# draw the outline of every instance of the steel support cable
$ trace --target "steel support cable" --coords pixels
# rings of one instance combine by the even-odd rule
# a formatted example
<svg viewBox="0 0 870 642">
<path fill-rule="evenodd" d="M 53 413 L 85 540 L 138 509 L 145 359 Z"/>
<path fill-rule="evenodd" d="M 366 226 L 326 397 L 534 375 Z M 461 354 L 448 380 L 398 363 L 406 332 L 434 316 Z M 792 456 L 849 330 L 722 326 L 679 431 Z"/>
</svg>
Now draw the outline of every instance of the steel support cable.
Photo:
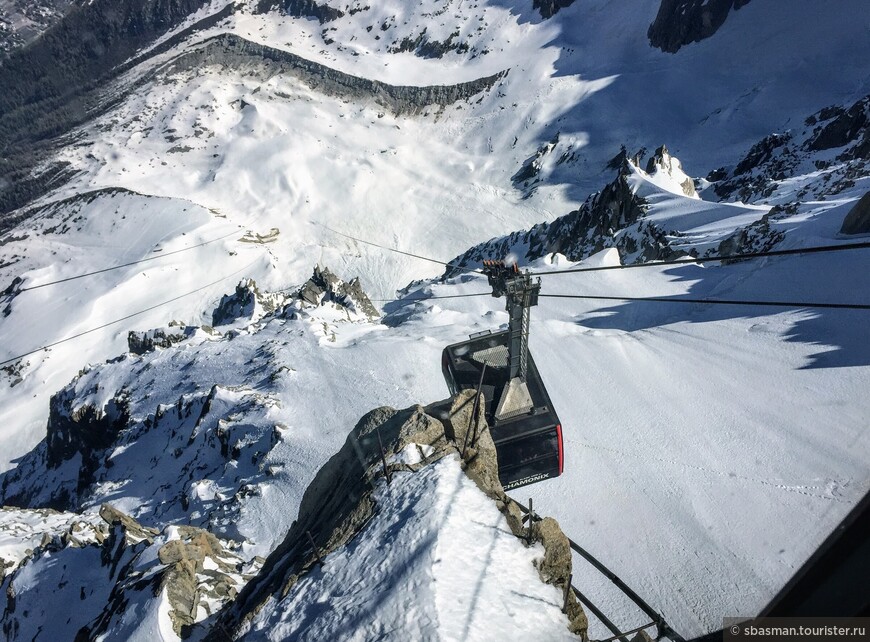
<svg viewBox="0 0 870 642">
<path fill-rule="evenodd" d="M 16 294 L 83 278 L 90 276 L 107 272 L 155 260 L 208 245 L 227 238 L 239 233 L 237 229 L 220 237 L 191 246 L 134 261 L 89 272 L 41 284 L 21 288 L 13 293 Z"/>
<path fill-rule="evenodd" d="M 678 298 L 674 297 L 640 297 L 591 295 L 553 294 L 539 294 L 540 297 L 573 299 L 596 300 L 629 301 L 646 301 L 650 302 L 708 304 L 758 306 L 767 306 L 793 308 L 849 309 L 860 310 L 870 310 L 870 304 L 831 303 L 817 302 L 756 301 L 719 299 Z"/>
<path fill-rule="evenodd" d="M 206 289 L 230 278 L 250 268 L 260 257 L 240 269 L 217 280 L 185 293 L 153 305 L 149 307 L 95 327 L 75 334 L 39 347 L 6 360 L 0 361 L 0 366 L 11 363 L 30 355 L 97 331 L 168 304 Z"/>
<path fill-rule="evenodd" d="M 318 225 L 329 231 L 349 239 L 368 245 L 407 256 L 449 267 L 461 268 L 465 266 L 442 261 L 417 254 L 401 250 L 362 239 L 353 236 L 333 229 L 319 222 L 313 222 Z M 481 273 L 481 270 L 469 270 L 473 272 Z"/>
<path fill-rule="evenodd" d="M 409 305 L 415 303 L 439 299 L 445 299 L 462 298 L 482 296 L 491 296 L 491 292 L 487 292 L 483 293 L 473 293 L 467 294 L 447 295 L 427 297 L 421 297 L 417 299 L 413 299 L 407 300 L 406 305 Z M 370 299 L 371 302 L 384 303 L 389 303 L 403 301 L 403 297 L 396 299 L 391 299 L 387 300 L 383 299 Z"/>
<path fill-rule="evenodd" d="M 667 266 L 687 264 L 739 260 L 783 256 L 821 253 L 861 249 L 870 249 L 870 242 L 858 242 L 832 245 L 748 253 L 729 255 L 717 255 L 705 257 L 687 257 L 665 261 L 651 262 L 633 264 L 590 267 L 582 267 L 540 272 L 531 272 L 532 276 L 544 276 L 573 273 L 628 269 Z"/>
<path fill-rule="evenodd" d="M 684 638 L 675 632 L 667 623 L 664 618 L 651 607 L 615 574 L 588 552 L 568 537 L 570 548 L 579 554 L 623 592 L 630 599 L 656 624 L 661 634 L 666 636 L 677 642 L 685 642 Z M 515 504 L 524 513 L 529 514 L 529 509 L 521 503 L 508 496 L 509 500 Z M 540 519 L 536 514 L 530 519 Z"/>
</svg>

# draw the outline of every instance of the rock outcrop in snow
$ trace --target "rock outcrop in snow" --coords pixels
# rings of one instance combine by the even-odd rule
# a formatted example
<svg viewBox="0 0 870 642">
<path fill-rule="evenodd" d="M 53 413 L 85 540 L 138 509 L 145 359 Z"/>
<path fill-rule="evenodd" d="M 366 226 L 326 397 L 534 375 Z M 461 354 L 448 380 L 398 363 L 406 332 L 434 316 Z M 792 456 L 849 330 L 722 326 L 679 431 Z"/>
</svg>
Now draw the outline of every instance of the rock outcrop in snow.
<svg viewBox="0 0 870 642">
<path fill-rule="evenodd" d="M 651 45 L 669 53 L 675 53 L 682 47 L 691 43 L 700 41 L 713 35 L 724 23 L 732 8 L 736 10 L 749 3 L 751 0 L 662 0 L 656 18 L 649 28 L 648 35 Z"/>
<path fill-rule="evenodd" d="M 281 294 L 261 292 L 256 283 L 253 279 L 243 279 L 236 287 L 233 294 L 223 296 L 220 302 L 212 314 L 212 325 L 216 327 L 233 324 L 238 321 L 245 325 L 256 322 L 264 316 L 272 314 L 284 303 L 286 297 Z"/>
<path fill-rule="evenodd" d="M 835 195 L 854 187 L 861 178 L 870 175 L 870 96 L 866 96 L 848 106 L 830 106 L 806 118 L 802 127 L 770 134 L 751 147 L 746 156 L 731 169 L 719 168 L 706 177 L 712 182 L 715 193 L 720 199 L 737 199 L 747 202 L 776 198 L 782 194 L 791 200 L 822 199 Z"/>
<path fill-rule="evenodd" d="M 630 255 L 633 261 L 648 261 L 672 258 L 685 253 L 671 248 L 664 230 L 655 223 L 644 218 L 649 206 L 646 199 L 638 194 L 629 177 L 640 171 L 632 161 L 624 158 L 615 180 L 588 198 L 581 208 L 547 223 L 538 224 L 530 229 L 492 240 L 473 247 L 449 263 L 458 267 L 447 268 L 447 277 L 460 272 L 465 268 L 477 266 L 485 259 L 501 259 L 510 254 L 519 255 L 525 263 L 553 253 L 564 254 L 570 261 L 579 261 L 610 247 L 616 247 L 622 256 Z M 687 191 L 679 182 L 691 181 L 682 171 L 679 161 L 667 153 L 667 149 L 662 145 L 657 156 L 651 159 L 651 169 L 664 177 L 669 184 L 673 183 L 678 190 Z"/>
<path fill-rule="evenodd" d="M 378 316 L 378 312 L 363 289 L 359 278 L 355 277 L 346 283 L 325 267 L 316 266 L 312 275 L 294 296 L 305 307 L 316 307 L 329 305 L 347 312 L 348 318 L 357 317 L 372 319 Z"/>
<path fill-rule="evenodd" d="M 2 614 L 2 629 L 7 640 L 92 640 L 108 635 L 113 639 L 182 639 L 197 621 L 203 620 L 233 597 L 258 566 L 246 563 L 232 551 L 234 544 L 220 540 L 204 530 L 188 526 L 166 527 L 161 530 L 143 526 L 128 516 L 107 504 L 100 507 L 98 525 L 93 515 L 47 513 L 46 518 L 56 522 L 60 517 L 75 525 L 60 538 L 46 531 L 41 541 L 1 583 L 7 601 Z M 33 511 L 4 509 L 0 538 L 6 539 L 11 529 L 28 520 Z"/>
<path fill-rule="evenodd" d="M 852 208 L 846 216 L 841 227 L 840 232 L 847 235 L 860 234 L 870 234 L 870 191 L 868 191 Z"/>
<path fill-rule="evenodd" d="M 260 573 L 222 613 L 207 640 L 220 640 L 227 634 L 243 640 L 274 639 L 340 639 L 351 634 L 373 637 L 380 632 L 412 639 L 485 639 L 495 633 L 514 639 L 525 634 L 572 640 L 569 630 L 585 639 L 587 620 L 572 591 L 568 593 L 567 617 L 561 613 L 563 589 L 572 570 L 568 541 L 552 519 L 534 523 L 531 531 L 523 526 L 520 511 L 504 493 L 499 483 L 495 447 L 482 418 L 476 426 L 471 420 L 474 392 L 468 391 L 452 399 L 425 407 L 417 406 L 400 411 L 385 407 L 371 411 L 360 420 L 341 449 L 318 473 L 304 495 L 297 519 L 284 540 L 266 561 Z M 490 552 L 485 554 L 475 530 L 483 519 Z M 342 605 L 340 609 L 315 608 L 326 593 Z M 488 576 L 468 583 L 466 573 L 480 569 Z M 469 429 L 475 433 L 465 451 L 465 460 L 459 459 Z M 525 599 L 536 600 L 534 617 L 526 608 Z M 487 597 L 465 601 L 478 591 Z"/>
</svg>

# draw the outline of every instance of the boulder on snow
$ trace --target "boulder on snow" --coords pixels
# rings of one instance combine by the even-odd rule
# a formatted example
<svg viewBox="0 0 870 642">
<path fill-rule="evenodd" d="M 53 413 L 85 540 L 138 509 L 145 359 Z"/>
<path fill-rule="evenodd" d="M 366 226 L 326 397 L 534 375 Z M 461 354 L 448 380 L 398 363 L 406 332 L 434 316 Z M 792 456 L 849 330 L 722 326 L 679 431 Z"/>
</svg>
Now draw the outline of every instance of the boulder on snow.
<svg viewBox="0 0 870 642">
<path fill-rule="evenodd" d="M 851 209 L 846 216 L 840 229 L 840 233 L 849 235 L 870 233 L 870 190 L 864 194 L 864 195 Z"/>
</svg>

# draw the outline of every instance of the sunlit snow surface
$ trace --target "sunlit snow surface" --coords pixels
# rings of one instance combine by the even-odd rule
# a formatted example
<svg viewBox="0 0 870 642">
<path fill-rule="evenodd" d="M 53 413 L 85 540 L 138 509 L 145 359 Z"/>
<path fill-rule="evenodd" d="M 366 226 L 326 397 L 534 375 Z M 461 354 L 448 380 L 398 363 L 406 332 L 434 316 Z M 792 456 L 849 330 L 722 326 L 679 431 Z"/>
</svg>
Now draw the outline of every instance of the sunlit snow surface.
<svg viewBox="0 0 870 642">
<path fill-rule="evenodd" d="M 324 558 L 324 566 L 315 568 L 298 582 L 284 599 L 270 598 L 254 618 L 250 629 L 240 640 L 372 640 L 376 639 L 467 640 L 519 639 L 574 640 L 561 609 L 563 596 L 559 588 L 542 583 L 532 562 L 545 554 L 540 544 L 529 547 L 512 534 L 502 514 L 460 469 L 458 459 L 452 455 L 413 474 L 397 473 L 389 486 L 381 480 L 374 495 L 375 514 L 353 541 Z"/>
<path fill-rule="evenodd" d="M 209 324 L 215 303 L 244 276 L 271 290 L 302 283 L 318 261 L 346 279 L 358 274 L 374 299 L 393 299 L 395 288 L 438 273 L 433 264 L 372 248 L 327 231 L 323 225 L 375 242 L 445 260 L 486 239 L 565 214 L 605 183 L 603 165 L 625 143 L 630 149 L 667 143 L 690 176 L 737 161 L 760 136 L 792 126 L 822 106 L 867 94 L 865 25 L 849 16 L 865 6 L 856 1 L 818 21 L 808 0 L 781 16 L 775 3 L 752 3 L 731 15 L 717 36 L 670 56 L 646 47 L 645 33 L 659 3 L 578 2 L 545 23 L 526 5 L 448 3 L 443 18 L 430 16 L 436 3 L 386 3 L 336 21 L 332 45 L 325 44 L 317 21 L 240 14 L 196 38 L 227 31 L 369 78 L 407 84 L 463 82 L 509 69 L 509 75 L 481 100 L 413 116 L 395 116 L 374 105 L 323 96 L 289 75 L 256 75 L 220 66 L 169 75 L 139 89 L 115 110 L 82 130 L 81 144 L 62 153 L 82 174 L 46 203 L 104 188 L 129 188 L 51 207 L 12 231 L 0 248 L 0 287 L 21 275 L 28 287 L 213 241 L 190 251 L 18 295 L 0 322 L 2 360 L 161 304 L 157 308 L 25 358 L 20 373 L 0 378 L 0 444 L 6 469 L 43 438 L 49 398 L 82 368 L 125 352 L 127 331 L 163 326 L 170 320 Z M 619 574 L 686 636 L 718 628 L 724 615 L 754 615 L 868 489 L 870 353 L 866 312 L 542 299 L 532 314 L 531 348 L 565 429 L 565 476 L 514 493 L 560 521 L 564 530 Z M 308 483 L 364 412 L 384 404 L 401 407 L 446 397 L 439 366 L 442 346 L 507 322 L 502 302 L 488 297 L 381 303 L 390 324 L 273 321 L 236 337 L 196 342 L 143 358 L 158 375 L 140 400 L 143 413 L 220 385 L 252 389 L 283 365 L 281 377 L 265 386 L 278 402 L 265 418 L 286 425 L 285 466 L 263 506 L 239 518 L 240 530 L 260 534 L 249 554 L 280 540 Z M 867 302 L 866 253 L 545 277 L 543 293 Z M 687 244 L 705 249 L 768 208 L 686 199 L 639 177 L 633 185 L 652 204 L 651 219 L 687 234 Z M 842 219 L 867 182 L 778 222 L 786 247 L 834 243 Z M 466 34 L 475 20 L 483 27 L 477 42 L 491 53 L 431 60 L 386 52 L 392 37 L 417 34 L 424 24 L 433 38 L 445 39 L 457 20 Z M 554 131 L 562 132 L 556 151 L 580 150 L 576 164 L 545 165 L 542 185 L 526 200 L 509 179 Z M 623 629 L 645 623 L 645 617 L 577 559 L 574 580 Z M 104 490 L 122 507 L 147 509 L 159 476 Z M 409 297 L 488 292 L 485 278 L 466 275 Z M 104 367 L 103 395 L 142 382 L 121 362 Z M 266 343 L 269 367 L 253 373 L 246 362 Z M 375 40 L 388 16 L 395 16 L 396 35 Z M 592 637 L 610 635 L 593 621 Z M 157 58 L 167 63 L 178 49 Z"/>
</svg>

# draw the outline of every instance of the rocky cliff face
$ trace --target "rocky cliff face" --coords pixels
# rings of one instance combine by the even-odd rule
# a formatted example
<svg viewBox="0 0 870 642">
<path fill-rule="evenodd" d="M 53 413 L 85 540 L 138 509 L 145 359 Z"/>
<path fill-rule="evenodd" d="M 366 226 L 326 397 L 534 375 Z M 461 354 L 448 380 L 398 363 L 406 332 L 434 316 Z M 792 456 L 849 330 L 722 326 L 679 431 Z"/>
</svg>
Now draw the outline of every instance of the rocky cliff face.
<svg viewBox="0 0 870 642">
<path fill-rule="evenodd" d="M 651 45 L 669 53 L 676 53 L 681 47 L 710 37 L 722 26 L 731 10 L 737 10 L 749 3 L 750 0 L 662 0 L 657 16 L 649 28 L 648 35 Z"/>
<path fill-rule="evenodd" d="M 258 69 L 266 76 L 278 73 L 289 73 L 298 77 L 311 87 L 323 93 L 362 102 L 371 101 L 397 114 L 417 113 L 428 107 L 441 107 L 470 98 L 492 88 L 504 76 L 505 72 L 462 83 L 449 85 L 399 86 L 350 75 L 291 53 L 249 41 L 232 34 L 223 34 L 208 41 L 202 46 L 183 54 L 176 59 L 170 70 L 198 69 L 208 65 L 222 65 L 237 69 Z"/>
</svg>

